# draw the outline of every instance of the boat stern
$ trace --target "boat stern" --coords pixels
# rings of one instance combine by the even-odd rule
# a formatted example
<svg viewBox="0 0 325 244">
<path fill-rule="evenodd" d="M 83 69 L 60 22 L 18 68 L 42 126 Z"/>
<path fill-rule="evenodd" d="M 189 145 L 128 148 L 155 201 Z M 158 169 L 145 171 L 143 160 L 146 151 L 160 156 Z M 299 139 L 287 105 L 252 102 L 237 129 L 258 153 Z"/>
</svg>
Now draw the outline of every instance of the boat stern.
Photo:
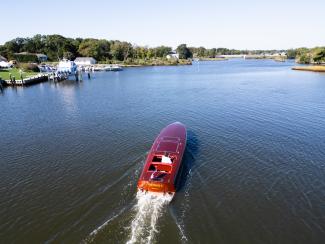
<svg viewBox="0 0 325 244">
<path fill-rule="evenodd" d="M 176 190 L 173 184 L 169 184 L 164 182 L 160 182 L 148 180 L 140 180 L 138 183 L 138 189 L 142 191 L 149 192 L 167 194 L 174 194 Z"/>
</svg>

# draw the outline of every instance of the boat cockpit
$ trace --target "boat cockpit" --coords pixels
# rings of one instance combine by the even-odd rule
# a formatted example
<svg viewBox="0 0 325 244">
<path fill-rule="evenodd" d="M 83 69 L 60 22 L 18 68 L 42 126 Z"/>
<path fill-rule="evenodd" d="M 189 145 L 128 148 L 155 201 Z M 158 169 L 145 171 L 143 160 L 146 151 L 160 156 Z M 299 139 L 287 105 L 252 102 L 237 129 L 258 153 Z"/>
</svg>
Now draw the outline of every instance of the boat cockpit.
<svg viewBox="0 0 325 244">
<path fill-rule="evenodd" d="M 171 173 L 172 169 L 172 165 L 175 160 L 176 160 L 176 156 L 170 155 L 166 153 L 164 154 L 157 154 L 153 156 L 151 163 L 148 169 L 148 172 L 152 172 L 150 179 L 154 180 L 158 180 L 162 179 L 165 175 Z"/>
</svg>

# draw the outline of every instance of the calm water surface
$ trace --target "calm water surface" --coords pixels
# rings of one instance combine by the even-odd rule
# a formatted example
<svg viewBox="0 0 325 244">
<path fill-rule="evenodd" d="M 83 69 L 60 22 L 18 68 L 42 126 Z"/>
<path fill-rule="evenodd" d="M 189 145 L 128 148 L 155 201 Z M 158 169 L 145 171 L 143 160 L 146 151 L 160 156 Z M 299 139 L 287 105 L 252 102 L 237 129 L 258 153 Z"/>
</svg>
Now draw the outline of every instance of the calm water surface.
<svg viewBox="0 0 325 244">
<path fill-rule="evenodd" d="M 152 242 L 159 243 L 325 243 L 325 74 L 291 71 L 292 63 L 279 63 L 271 61 L 232 60 L 223 62 L 205 62 L 195 63 L 191 66 L 128 68 L 121 72 L 94 73 L 91 80 L 81 82 L 45 83 L 25 88 L 7 88 L 0 96 L 0 243 L 125 243 L 132 238 L 132 223 L 139 212 L 140 199 L 136 197 L 136 184 L 147 153 L 153 141 L 163 127 L 174 121 L 180 121 L 188 127 L 188 142 L 183 164 L 182 183 L 172 203 L 157 207 L 157 222 L 135 238 L 138 243 L 147 240 L 146 231 L 151 228 Z"/>
</svg>

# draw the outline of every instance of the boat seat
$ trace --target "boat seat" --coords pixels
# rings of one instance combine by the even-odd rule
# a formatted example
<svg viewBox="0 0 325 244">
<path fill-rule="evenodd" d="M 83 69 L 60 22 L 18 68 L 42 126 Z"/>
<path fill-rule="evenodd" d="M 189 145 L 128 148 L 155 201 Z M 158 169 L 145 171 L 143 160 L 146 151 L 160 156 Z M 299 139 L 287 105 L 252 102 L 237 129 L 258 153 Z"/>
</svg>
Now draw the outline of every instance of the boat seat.
<svg viewBox="0 0 325 244">
<path fill-rule="evenodd" d="M 162 156 L 162 161 L 160 162 L 165 163 L 172 164 L 172 161 L 170 157 L 166 156 Z"/>
</svg>

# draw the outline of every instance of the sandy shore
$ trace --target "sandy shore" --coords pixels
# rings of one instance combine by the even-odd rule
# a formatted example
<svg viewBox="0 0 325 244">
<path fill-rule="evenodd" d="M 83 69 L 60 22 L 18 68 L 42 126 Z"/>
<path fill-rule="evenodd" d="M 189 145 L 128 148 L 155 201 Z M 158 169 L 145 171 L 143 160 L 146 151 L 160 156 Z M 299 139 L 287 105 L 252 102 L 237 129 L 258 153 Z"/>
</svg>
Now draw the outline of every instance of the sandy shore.
<svg viewBox="0 0 325 244">
<path fill-rule="evenodd" d="M 305 71 L 320 72 L 325 72 L 325 66 L 319 65 L 312 65 L 310 66 L 296 66 L 291 69 L 294 70 Z"/>
</svg>

